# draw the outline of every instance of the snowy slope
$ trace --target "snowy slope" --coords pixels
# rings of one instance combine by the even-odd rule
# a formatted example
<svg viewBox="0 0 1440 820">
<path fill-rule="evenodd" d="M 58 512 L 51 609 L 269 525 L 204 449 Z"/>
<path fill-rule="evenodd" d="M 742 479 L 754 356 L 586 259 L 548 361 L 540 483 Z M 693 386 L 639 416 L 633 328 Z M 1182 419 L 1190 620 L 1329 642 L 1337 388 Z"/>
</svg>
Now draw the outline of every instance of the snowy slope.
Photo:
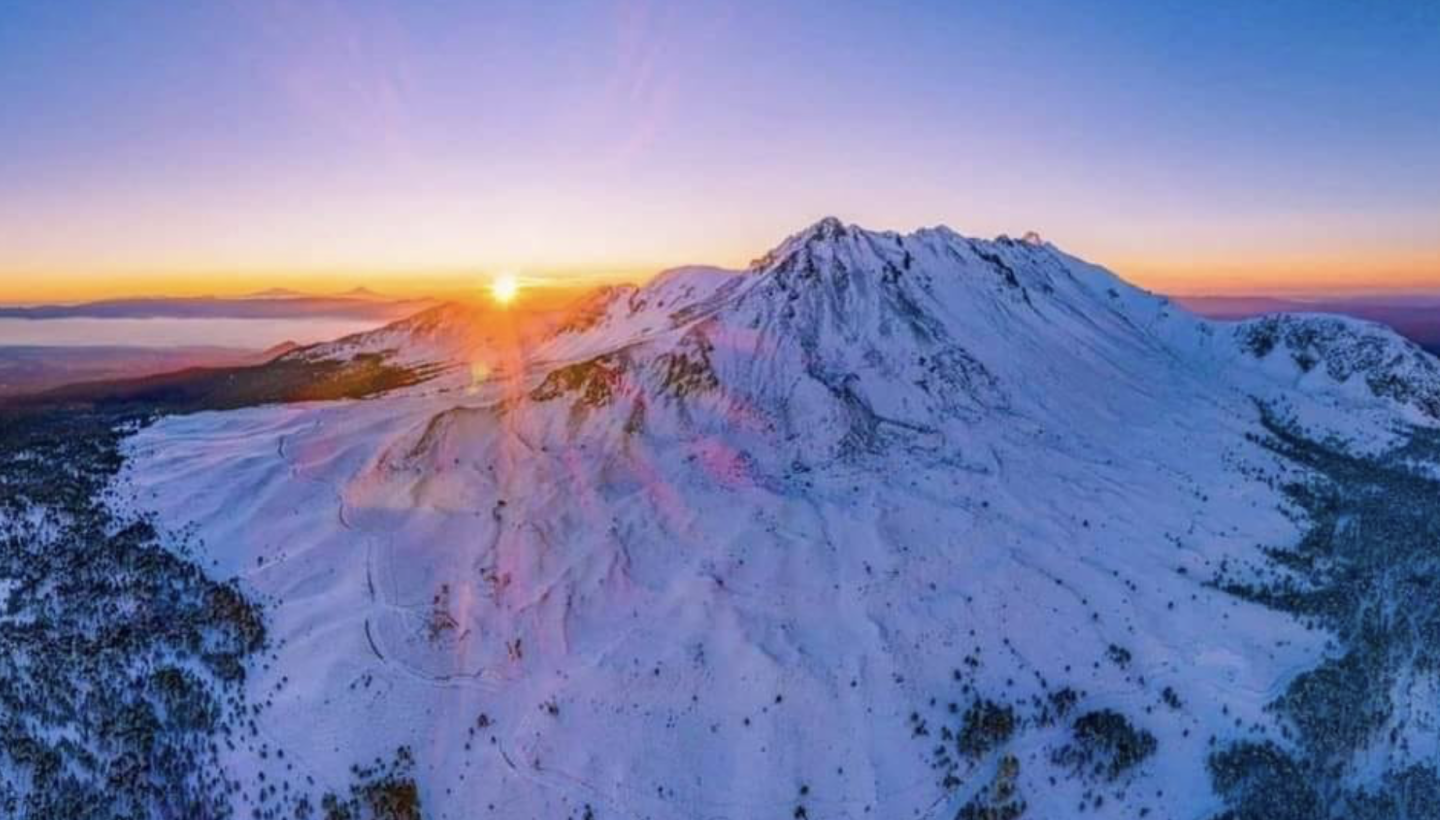
<svg viewBox="0 0 1440 820">
<path fill-rule="evenodd" d="M 307 346 L 291 352 L 281 359 L 315 362 L 347 362 L 373 356 L 386 365 L 428 375 L 432 383 L 424 389 L 464 387 L 501 372 L 524 370 L 530 352 L 539 341 L 552 335 L 567 315 L 558 309 L 529 311 L 521 317 L 487 302 L 447 302 L 371 331 L 354 334 L 331 342 Z"/>
<path fill-rule="evenodd" d="M 1433 419 L 1440 419 L 1440 364 L 1416 345 L 1378 324 L 1336 316 L 1293 314 L 1281 314 L 1242 322 L 1235 328 L 1235 335 L 1244 350 L 1259 359 L 1287 360 L 1302 378 L 1315 371 L 1326 381 L 1344 384 L 1352 381 L 1377 398 L 1389 399 Z"/>
<path fill-rule="evenodd" d="M 1210 817 L 1223 808 L 1205 764 L 1216 736 L 1282 737 L 1267 705 L 1327 653 L 1327 633 L 1210 583 L 1227 568 L 1257 561 L 1257 546 L 1295 543 L 1304 527 L 1264 475 L 1284 466 L 1258 441 L 1257 402 L 1280 403 L 1308 425 L 1377 446 L 1394 439 L 1399 421 L 1433 421 L 1437 394 L 1434 361 L 1380 329 L 1321 317 L 1281 317 L 1232 326 L 1207 323 L 1037 239 L 977 241 L 940 227 L 907 234 L 871 232 L 829 218 L 787 239 L 745 271 L 681 268 L 642 286 L 604 289 L 552 330 L 509 348 L 505 367 L 372 401 L 247 409 L 166 419 L 132 438 L 126 484 L 167 528 L 194 527 L 221 577 L 238 576 L 267 603 L 276 656 L 251 674 L 259 737 L 229 754 L 247 817 L 263 771 L 299 794 L 348 789 L 352 766 L 410 747 L 426 817 L 781 818 L 1032 817 Z M 472 371 L 494 341 L 452 309 L 426 314 L 363 343 Z M 1086 746 L 1111 713 L 1123 716 L 1126 754 Z M 260 747 L 286 750 L 284 767 Z"/>
</svg>

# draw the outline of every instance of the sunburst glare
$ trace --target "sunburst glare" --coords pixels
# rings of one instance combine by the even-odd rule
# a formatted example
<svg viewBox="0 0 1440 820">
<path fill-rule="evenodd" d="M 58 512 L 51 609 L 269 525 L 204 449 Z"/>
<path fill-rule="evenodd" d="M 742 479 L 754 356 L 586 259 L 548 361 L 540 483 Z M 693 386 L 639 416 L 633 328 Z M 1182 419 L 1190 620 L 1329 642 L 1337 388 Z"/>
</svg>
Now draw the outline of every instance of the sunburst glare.
<svg viewBox="0 0 1440 820">
<path fill-rule="evenodd" d="M 512 302 L 517 296 L 520 290 L 520 283 L 517 277 L 512 273 L 500 273 L 492 278 L 490 285 L 491 296 L 499 304 L 506 305 Z"/>
</svg>

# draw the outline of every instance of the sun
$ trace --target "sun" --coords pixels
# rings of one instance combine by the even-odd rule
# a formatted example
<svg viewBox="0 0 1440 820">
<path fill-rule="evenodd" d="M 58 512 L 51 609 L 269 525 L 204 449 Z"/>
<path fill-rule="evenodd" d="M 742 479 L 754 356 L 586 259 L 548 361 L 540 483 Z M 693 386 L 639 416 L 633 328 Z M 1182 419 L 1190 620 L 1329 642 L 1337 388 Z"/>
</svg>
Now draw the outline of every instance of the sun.
<svg viewBox="0 0 1440 820">
<path fill-rule="evenodd" d="M 519 293 L 520 285 L 518 278 L 512 273 L 502 273 L 493 277 L 490 284 L 491 295 L 498 304 L 505 305 L 513 301 Z"/>
</svg>

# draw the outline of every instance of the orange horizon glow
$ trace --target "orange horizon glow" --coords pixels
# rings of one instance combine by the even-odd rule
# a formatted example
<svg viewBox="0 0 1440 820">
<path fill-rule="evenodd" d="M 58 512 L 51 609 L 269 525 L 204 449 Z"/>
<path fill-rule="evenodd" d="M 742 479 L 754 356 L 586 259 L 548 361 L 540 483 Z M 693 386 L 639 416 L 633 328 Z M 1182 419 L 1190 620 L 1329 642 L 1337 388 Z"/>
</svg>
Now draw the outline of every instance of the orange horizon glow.
<svg viewBox="0 0 1440 820">
<path fill-rule="evenodd" d="M 0 305 L 68 304 L 113 299 L 144 298 L 235 298 L 254 295 L 277 287 L 309 296 L 338 296 L 362 287 L 383 297 L 406 299 L 438 298 L 460 300 L 491 297 L 493 284 L 498 275 L 479 267 L 462 271 L 404 271 L 400 270 L 328 272 L 262 271 L 232 271 L 172 272 L 94 276 L 50 271 L 13 273 L 0 271 Z M 640 282 L 649 278 L 661 268 L 643 269 L 632 270 L 556 271 L 528 274 L 518 283 L 521 290 L 570 290 L 620 282 Z"/>
<path fill-rule="evenodd" d="M 1302 254 L 1281 254 L 1253 261 L 1221 257 L 1184 260 L 1140 258 L 1124 260 L 1110 267 L 1128 281 L 1156 292 L 1180 296 L 1215 295 L 1300 295 L 1315 296 L 1419 292 L 1440 290 L 1440 251 L 1433 252 L 1361 253 L 1359 258 Z"/>
<path fill-rule="evenodd" d="M 683 264 L 708 264 L 700 259 L 670 264 L 646 264 L 588 269 L 530 269 L 521 277 L 480 266 L 456 270 L 399 269 L 313 270 L 223 270 L 80 273 L 49 270 L 0 271 L 0 304 L 15 305 L 79 302 L 140 297 L 235 298 L 281 287 L 310 295 L 337 295 L 362 287 L 386 297 L 464 299 L 482 290 L 497 298 L 496 283 L 506 276 L 512 279 L 509 299 L 521 288 L 572 290 L 622 282 L 643 283 L 665 269 Z M 1117 254 L 1108 260 L 1056 243 L 1063 250 L 1107 268 L 1133 284 L 1154 292 L 1180 296 L 1213 295 L 1306 295 L 1315 296 L 1440 290 L 1440 252 L 1374 250 L 1351 256 L 1274 253 L 1258 257 L 1211 253 L 1182 258 Z M 720 266 L 740 269 L 764 249 L 727 254 Z"/>
</svg>

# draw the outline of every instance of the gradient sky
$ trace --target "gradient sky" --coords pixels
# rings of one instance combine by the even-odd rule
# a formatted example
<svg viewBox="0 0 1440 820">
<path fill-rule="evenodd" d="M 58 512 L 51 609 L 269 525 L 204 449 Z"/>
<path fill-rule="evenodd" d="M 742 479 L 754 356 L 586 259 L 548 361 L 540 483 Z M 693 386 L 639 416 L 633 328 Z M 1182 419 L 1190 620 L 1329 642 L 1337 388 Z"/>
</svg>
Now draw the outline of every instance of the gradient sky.
<svg viewBox="0 0 1440 820">
<path fill-rule="evenodd" d="M 76 298 L 131 292 L 232 292 L 274 284 L 421 289 L 471 281 L 501 269 L 536 275 L 641 275 L 687 261 L 739 265 L 826 213 L 879 229 L 946 223 L 971 236 L 1035 231 L 1150 288 L 1187 292 L 1440 286 L 1440 4 L 1429 0 L 1246 0 L 1083 3 L 1067 0 L 909 2 L 533 2 L 306 0 L 0 0 L 0 300 Z"/>
</svg>

